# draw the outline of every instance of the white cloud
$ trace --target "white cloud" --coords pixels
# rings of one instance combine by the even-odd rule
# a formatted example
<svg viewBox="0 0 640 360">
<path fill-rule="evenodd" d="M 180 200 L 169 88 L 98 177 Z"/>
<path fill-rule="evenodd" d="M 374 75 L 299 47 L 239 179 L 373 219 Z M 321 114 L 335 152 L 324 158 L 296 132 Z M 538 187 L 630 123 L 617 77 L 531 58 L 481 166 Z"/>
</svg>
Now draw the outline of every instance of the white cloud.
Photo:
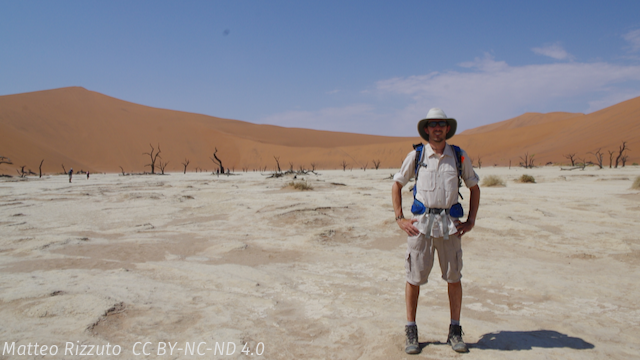
<svg viewBox="0 0 640 360">
<path fill-rule="evenodd" d="M 624 35 L 623 36 L 623 37 L 626 41 L 630 43 L 630 51 L 634 52 L 639 51 L 640 51 L 640 29 L 639 29 L 628 32 Z"/>
<path fill-rule="evenodd" d="M 531 50 L 535 53 L 541 55 L 547 56 L 559 60 L 570 60 L 574 58 L 558 43 L 554 44 L 548 45 L 541 47 L 532 48 Z"/>
<path fill-rule="evenodd" d="M 384 80 L 377 83 L 377 88 L 381 93 L 402 94 L 407 95 L 413 100 L 412 104 L 397 112 L 395 119 L 406 122 L 405 128 L 412 128 L 417 120 L 424 116 L 430 107 L 441 107 L 448 115 L 459 119 L 459 128 L 464 129 L 508 119 L 528 111 L 572 111 L 566 107 L 549 110 L 550 105 L 565 102 L 578 102 L 584 104 L 584 108 L 577 111 L 598 110 L 598 106 L 612 105 L 607 98 L 624 100 L 618 95 L 631 94 L 633 90 L 620 91 L 621 83 L 635 82 L 636 94 L 640 77 L 640 66 L 626 66 L 603 63 L 567 63 L 519 66 L 513 67 L 501 61 L 495 61 L 489 54 L 473 62 L 460 64 L 464 67 L 478 69 L 471 72 L 434 72 L 429 74 Z"/>
<path fill-rule="evenodd" d="M 488 54 L 481 58 L 459 64 L 465 70 L 440 72 L 381 80 L 375 83 L 375 87 L 361 93 L 371 101 L 340 107 L 334 107 L 313 111 L 290 111 L 263 118 L 261 122 L 283 126 L 395 136 L 416 136 L 416 123 L 433 107 L 440 107 L 450 116 L 458 119 L 459 131 L 512 118 L 528 111 L 537 112 L 564 111 L 589 113 L 640 95 L 640 65 L 617 65 L 603 62 L 593 63 L 581 63 L 573 62 L 535 65 L 511 66 L 503 61 L 497 61 Z"/>
</svg>

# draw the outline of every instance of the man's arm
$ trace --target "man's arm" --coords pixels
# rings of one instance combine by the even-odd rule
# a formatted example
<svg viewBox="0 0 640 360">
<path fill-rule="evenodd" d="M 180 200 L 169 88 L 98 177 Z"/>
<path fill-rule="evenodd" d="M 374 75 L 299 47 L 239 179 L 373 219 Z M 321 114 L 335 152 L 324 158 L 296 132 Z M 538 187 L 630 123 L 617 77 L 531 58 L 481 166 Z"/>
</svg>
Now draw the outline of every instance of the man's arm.
<svg viewBox="0 0 640 360">
<path fill-rule="evenodd" d="M 392 188 L 392 201 L 395 215 L 398 226 L 410 236 L 416 236 L 419 234 L 419 230 L 412 224 L 418 220 L 416 219 L 405 219 L 403 215 L 402 206 L 402 196 L 401 194 L 402 186 L 398 181 L 394 181 Z M 399 219 L 398 217 L 403 217 Z"/>
<path fill-rule="evenodd" d="M 480 189 L 478 185 L 474 185 L 474 186 L 470 188 L 470 207 L 468 216 L 466 222 L 457 225 L 458 235 L 461 236 L 470 231 L 474 227 L 480 200 Z"/>
</svg>

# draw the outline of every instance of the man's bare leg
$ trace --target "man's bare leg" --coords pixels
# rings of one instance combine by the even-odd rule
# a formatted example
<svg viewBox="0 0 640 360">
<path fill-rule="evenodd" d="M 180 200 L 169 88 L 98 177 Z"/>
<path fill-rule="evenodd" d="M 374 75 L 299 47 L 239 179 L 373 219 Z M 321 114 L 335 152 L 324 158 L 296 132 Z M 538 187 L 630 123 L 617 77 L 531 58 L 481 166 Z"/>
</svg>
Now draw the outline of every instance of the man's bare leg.
<svg viewBox="0 0 640 360">
<path fill-rule="evenodd" d="M 448 291 L 450 306 L 450 311 L 451 319 L 458 321 L 460 320 L 461 307 L 462 301 L 462 290 L 461 281 L 454 283 L 448 283 Z"/>
<path fill-rule="evenodd" d="M 407 318 L 407 322 L 415 322 L 417 309 L 417 305 L 420 291 L 420 286 L 413 285 L 407 282 L 405 289 L 405 295 Z"/>
</svg>

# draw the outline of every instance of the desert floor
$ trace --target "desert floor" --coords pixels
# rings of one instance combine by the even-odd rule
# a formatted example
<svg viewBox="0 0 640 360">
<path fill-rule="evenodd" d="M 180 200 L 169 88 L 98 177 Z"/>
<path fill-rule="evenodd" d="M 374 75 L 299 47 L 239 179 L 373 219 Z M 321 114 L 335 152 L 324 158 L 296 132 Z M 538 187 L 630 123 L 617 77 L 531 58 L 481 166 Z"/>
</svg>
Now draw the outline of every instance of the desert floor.
<svg viewBox="0 0 640 360">
<path fill-rule="evenodd" d="M 70 185 L 66 176 L 0 180 L 0 347 L 15 345 L 15 355 L 0 355 L 0 359 L 53 358 L 195 358 L 344 359 L 458 358 L 475 359 L 640 359 L 640 191 L 629 189 L 640 168 L 633 166 L 620 169 L 562 171 L 557 166 L 532 169 L 487 167 L 476 170 L 480 176 L 497 175 L 506 181 L 506 187 L 483 187 L 480 211 L 475 228 L 463 238 L 464 259 L 462 323 L 470 354 L 456 354 L 445 343 L 449 321 L 447 289 L 436 265 L 421 294 L 417 318 L 423 350 L 417 357 L 404 354 L 404 259 L 406 238 L 395 223 L 390 197 L 392 170 L 323 171 L 303 176 L 313 190 L 301 191 L 286 187 L 292 178 L 268 178 L 258 172 L 219 177 L 205 173 L 177 173 L 161 176 L 76 175 Z M 78 355 L 84 350 L 108 344 L 116 356 Z M 523 184 L 513 181 L 524 173 L 534 176 L 537 184 Z M 20 349 L 35 353 L 35 342 L 46 356 L 18 355 Z M 405 187 L 404 208 L 408 215 L 412 195 Z M 233 355 L 218 356 L 223 343 L 225 351 Z M 58 355 L 49 355 L 55 345 Z"/>
</svg>

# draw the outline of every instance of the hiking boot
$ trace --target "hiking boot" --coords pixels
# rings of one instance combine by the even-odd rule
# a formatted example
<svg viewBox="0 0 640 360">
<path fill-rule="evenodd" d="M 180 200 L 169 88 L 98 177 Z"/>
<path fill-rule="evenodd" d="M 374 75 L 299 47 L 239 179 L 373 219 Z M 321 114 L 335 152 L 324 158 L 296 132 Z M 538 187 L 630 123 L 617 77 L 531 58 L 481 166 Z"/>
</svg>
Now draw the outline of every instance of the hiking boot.
<svg viewBox="0 0 640 360">
<path fill-rule="evenodd" d="M 408 354 L 416 354 L 420 353 L 420 346 L 418 340 L 418 331 L 416 325 L 406 325 L 405 328 L 406 337 L 406 341 L 405 352 Z"/>
<path fill-rule="evenodd" d="M 447 343 L 451 345 L 454 351 L 461 353 L 469 352 L 467 346 L 463 340 L 462 337 L 463 332 L 461 326 L 457 325 L 450 325 L 448 338 Z"/>
</svg>

